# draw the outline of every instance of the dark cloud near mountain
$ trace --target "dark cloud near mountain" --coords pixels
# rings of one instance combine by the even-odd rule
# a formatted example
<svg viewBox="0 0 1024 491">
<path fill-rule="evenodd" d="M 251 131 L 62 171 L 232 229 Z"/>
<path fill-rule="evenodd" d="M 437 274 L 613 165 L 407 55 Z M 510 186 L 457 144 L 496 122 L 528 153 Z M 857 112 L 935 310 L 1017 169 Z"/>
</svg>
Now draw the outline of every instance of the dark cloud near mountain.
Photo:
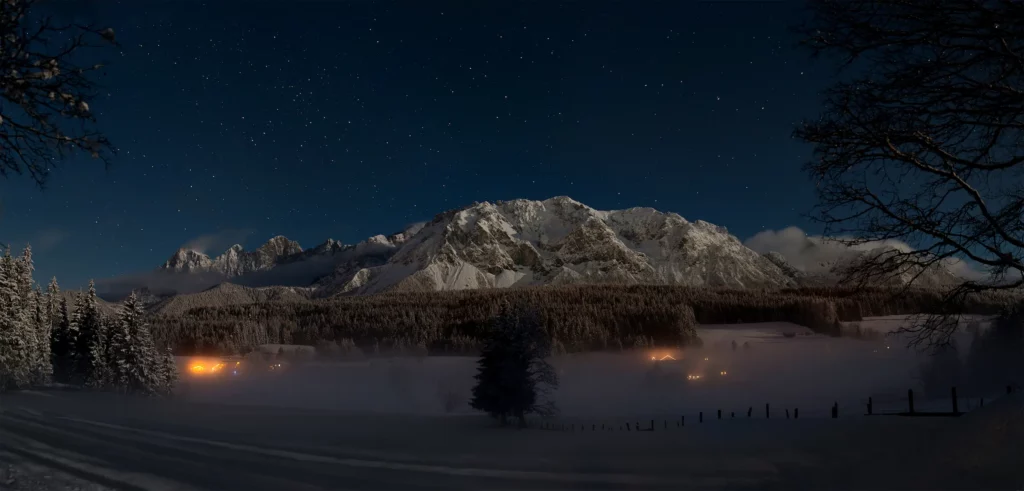
<svg viewBox="0 0 1024 491">
<path fill-rule="evenodd" d="M 96 281 L 97 293 L 105 299 L 112 301 L 123 299 L 133 291 L 145 289 L 158 296 L 194 293 L 205 290 L 225 282 L 251 287 L 282 286 L 309 287 L 316 281 L 332 272 L 341 258 L 335 256 L 309 257 L 302 261 L 277 265 L 272 269 L 229 278 L 219 273 L 209 272 L 183 274 L 160 270 L 120 276 Z"/>
</svg>

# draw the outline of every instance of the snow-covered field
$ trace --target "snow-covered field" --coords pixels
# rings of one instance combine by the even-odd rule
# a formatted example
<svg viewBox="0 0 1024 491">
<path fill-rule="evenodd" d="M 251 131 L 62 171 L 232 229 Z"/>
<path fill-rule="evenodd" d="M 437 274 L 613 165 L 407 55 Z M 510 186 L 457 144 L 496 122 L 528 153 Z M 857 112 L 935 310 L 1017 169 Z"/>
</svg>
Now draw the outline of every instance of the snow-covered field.
<svg viewBox="0 0 1024 491">
<path fill-rule="evenodd" d="M 772 417 L 785 418 L 785 409 L 800 409 L 801 418 L 828 418 L 831 405 L 838 402 L 842 414 L 863 414 L 868 396 L 873 398 L 876 411 L 905 409 L 907 389 L 918 389 L 920 366 L 927 357 L 894 337 L 871 341 L 815 335 L 805 327 L 783 322 L 730 325 L 706 325 L 697 330 L 705 345 L 699 350 L 642 350 L 619 353 L 592 353 L 564 355 L 552 359 L 562 382 L 553 395 L 564 420 L 606 422 L 653 418 L 674 421 L 685 414 L 695 420 L 699 411 L 709 415 L 720 409 L 727 415 L 743 416 L 753 406 L 753 415 L 763 417 L 765 404 L 770 404 Z M 200 383 L 183 377 L 182 396 L 194 401 L 404 414 L 464 414 L 472 412 L 467 404 L 475 370 L 474 357 L 383 357 L 344 362 L 321 362 L 250 377 Z M 667 354 L 677 357 L 709 357 L 728 369 L 728 375 L 716 378 L 718 371 L 709 373 L 706 383 L 687 384 L 683 381 L 652 384 L 648 374 L 652 367 L 651 357 Z M 892 326 L 896 319 L 867 319 L 862 325 Z M 917 406 L 926 410 L 928 403 L 918 391 Z M 949 405 L 945 400 L 936 402 L 942 409 Z M 971 401 L 965 400 L 961 409 L 967 409 Z"/>
<path fill-rule="evenodd" d="M 1024 406 L 1020 395 L 988 400 L 986 406 L 959 418 L 864 417 L 864 402 L 871 395 L 877 411 L 904 409 L 906 389 L 916 387 L 915 372 L 923 356 L 895 343 L 824 337 L 788 323 L 702 326 L 699 333 L 706 345 L 701 350 L 574 354 L 553 359 L 562 383 L 553 396 L 562 412 L 556 419 L 531 421 L 533 430 L 497 430 L 489 419 L 471 411 L 467 403 L 476 361 L 469 357 L 407 357 L 307 363 L 259 375 L 182 381 L 180 397 L 167 401 L 74 391 L 26 392 L 6 396 L 0 408 L 0 459 L 20 452 L 46 464 L 38 469 L 22 458 L 12 469 L 31 490 L 40 480 L 70 472 L 145 489 L 216 489 L 227 490 L 336 489 L 341 482 L 354 489 L 886 489 L 1011 489 L 1024 485 Z M 650 380 L 651 359 L 665 356 L 715 360 L 729 373 L 709 384 Z M 833 402 L 840 404 L 840 418 L 828 417 Z M 786 411 L 800 408 L 800 419 L 786 419 Z M 654 419 L 655 432 L 636 432 L 637 424 L 646 429 Z M 771 404 L 771 419 L 764 419 L 764 404 Z M 929 401 L 917 400 L 918 409 L 930 409 Z M 936 409 L 947 409 L 948 401 L 934 401 Z M 972 408 L 965 396 L 960 409 Z"/>
</svg>

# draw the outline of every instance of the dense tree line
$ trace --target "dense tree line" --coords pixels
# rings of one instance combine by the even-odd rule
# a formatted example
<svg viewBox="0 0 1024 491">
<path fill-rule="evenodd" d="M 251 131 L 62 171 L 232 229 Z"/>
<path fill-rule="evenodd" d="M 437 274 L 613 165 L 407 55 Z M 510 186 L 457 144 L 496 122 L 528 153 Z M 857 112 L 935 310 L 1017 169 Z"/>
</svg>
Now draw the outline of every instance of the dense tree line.
<svg viewBox="0 0 1024 491">
<path fill-rule="evenodd" d="M 117 316 L 103 316 L 99 308 L 95 289 L 91 281 L 87 291 L 75 296 L 74 306 L 69 308 L 67 298 L 61 294 L 56 279 L 52 279 L 45 292 L 34 285 L 31 249 L 27 247 L 22 255 L 15 259 L 7 248 L 0 260 L 0 390 L 46 385 L 55 382 L 123 392 L 150 394 L 169 393 L 176 378 L 176 372 L 171 351 L 158 352 L 139 301 L 133 293 L 123 304 Z"/>
<path fill-rule="evenodd" d="M 234 354 L 268 343 L 320 344 L 324 342 L 352 343 L 365 352 L 425 350 L 435 354 L 477 352 L 487 324 L 505 302 L 528 306 L 536 312 L 552 342 L 554 352 L 627 349 L 650 346 L 682 346 L 700 342 L 695 329 L 700 324 L 787 321 L 806 326 L 820 333 L 840 335 L 839 321 L 857 321 L 866 316 L 926 313 L 941 311 L 941 293 L 924 290 L 908 290 L 896 295 L 893 291 L 832 288 L 766 290 L 726 290 L 644 285 L 624 286 L 594 285 L 416 293 L 393 293 L 296 302 L 263 302 L 190 309 L 182 314 L 153 316 L 154 335 L 160 344 L 172 346 L 177 354 Z M 969 313 L 996 314 L 1014 299 L 1006 294 L 987 294 L 975 296 L 969 304 Z"/>
</svg>

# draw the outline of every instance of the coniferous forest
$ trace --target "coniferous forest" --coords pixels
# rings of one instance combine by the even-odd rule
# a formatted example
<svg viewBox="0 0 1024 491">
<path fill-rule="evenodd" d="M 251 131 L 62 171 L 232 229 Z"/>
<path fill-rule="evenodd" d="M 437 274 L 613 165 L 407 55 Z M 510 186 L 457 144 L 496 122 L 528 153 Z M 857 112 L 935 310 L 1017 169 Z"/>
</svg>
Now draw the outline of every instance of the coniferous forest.
<svg viewBox="0 0 1024 491">
<path fill-rule="evenodd" d="M 76 294 L 70 307 L 54 277 L 44 291 L 34 283 L 31 248 L 27 247 L 20 257 L 13 257 L 8 248 L 0 259 L 0 391 L 35 386 L 47 386 L 55 383 L 128 393 L 152 395 L 169 394 L 176 379 L 176 369 L 169 349 L 159 350 L 153 340 L 146 315 L 134 293 L 124 302 L 116 316 L 101 314 L 95 289 L 91 281 L 87 291 Z"/>
<path fill-rule="evenodd" d="M 409 292 L 285 302 L 265 301 L 198 307 L 150 319 L 158 344 L 172 346 L 177 355 L 219 355 L 245 353 L 257 345 L 272 343 L 317 345 L 325 348 L 356 347 L 366 353 L 405 352 L 440 354 L 477 354 L 489 322 L 505 302 L 525 306 L 536 312 L 550 338 L 554 353 L 691 345 L 700 341 L 696 333 L 697 325 L 786 321 L 809 327 L 820 334 L 841 335 L 840 321 L 857 321 L 869 316 L 944 312 L 941 292 L 926 290 L 889 291 L 828 288 L 773 290 L 724 290 L 648 285 L 625 286 L 593 285 L 433 292 Z M 965 313 L 997 314 L 1014 300 L 1010 296 L 991 293 L 970 298 Z"/>
</svg>

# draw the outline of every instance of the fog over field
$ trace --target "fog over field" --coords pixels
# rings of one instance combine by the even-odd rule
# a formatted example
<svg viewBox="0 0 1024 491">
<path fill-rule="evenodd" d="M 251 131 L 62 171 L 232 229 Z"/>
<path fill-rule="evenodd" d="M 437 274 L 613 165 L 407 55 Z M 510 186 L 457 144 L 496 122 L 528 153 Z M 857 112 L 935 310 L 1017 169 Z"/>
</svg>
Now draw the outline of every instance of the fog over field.
<svg viewBox="0 0 1024 491">
<path fill-rule="evenodd" d="M 741 418 L 751 406 L 755 417 L 764 417 L 764 404 L 771 404 L 772 417 L 785 417 L 785 409 L 799 408 L 801 417 L 828 417 L 831 405 L 837 401 L 844 414 L 863 414 L 867 397 L 872 397 L 877 411 L 905 409 L 906 391 L 914 388 L 921 409 L 930 404 L 921 390 L 920 374 L 928 354 L 907 347 L 905 341 L 892 336 L 870 340 L 827 337 L 790 323 L 754 323 L 738 325 L 706 325 L 697 330 L 704 343 L 703 348 L 682 350 L 662 349 L 634 350 L 621 353 L 587 353 L 563 355 L 550 360 L 560 375 L 560 386 L 553 394 L 562 418 L 599 421 L 640 418 L 670 419 L 703 411 L 706 419 L 720 408 L 727 419 L 733 411 Z M 180 389 L 186 398 L 199 402 L 263 405 L 402 414 L 464 414 L 473 411 L 467 406 L 476 368 L 475 357 L 410 357 L 318 361 L 287 367 L 282 370 L 206 380 L 184 375 Z M 862 328 L 889 331 L 902 319 L 886 318 L 862 321 Z M 660 358 L 668 355 L 681 361 L 663 363 L 658 377 L 651 357 Z M 689 383 L 685 376 L 691 373 L 701 373 L 703 379 Z M 949 401 L 943 398 L 934 403 L 942 410 L 948 410 Z M 961 397 L 975 397 L 968 388 L 961 388 Z M 965 399 L 963 410 L 972 403 Z M 181 358 L 182 368 L 189 359 Z"/>
</svg>

